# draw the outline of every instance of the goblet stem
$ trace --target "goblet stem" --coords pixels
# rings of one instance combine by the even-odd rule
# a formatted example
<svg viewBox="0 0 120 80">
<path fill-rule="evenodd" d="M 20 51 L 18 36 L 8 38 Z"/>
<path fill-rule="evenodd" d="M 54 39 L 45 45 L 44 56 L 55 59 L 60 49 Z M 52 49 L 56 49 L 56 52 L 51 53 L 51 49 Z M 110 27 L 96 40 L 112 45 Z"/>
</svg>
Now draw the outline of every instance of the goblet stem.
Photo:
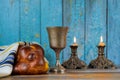
<svg viewBox="0 0 120 80">
<path fill-rule="evenodd" d="M 59 61 L 60 58 L 59 57 L 61 49 L 54 49 L 54 50 L 56 54 L 56 65 L 57 67 L 60 66 L 60 59 Z"/>
<path fill-rule="evenodd" d="M 60 63 L 60 57 L 59 59 L 60 51 L 63 49 L 54 49 L 54 50 L 56 54 L 56 67 L 55 71 L 58 72 L 64 72 L 65 70 L 65 69 Z"/>
<path fill-rule="evenodd" d="M 60 67 L 61 66 L 60 61 L 61 60 L 56 60 L 56 67 Z"/>
</svg>

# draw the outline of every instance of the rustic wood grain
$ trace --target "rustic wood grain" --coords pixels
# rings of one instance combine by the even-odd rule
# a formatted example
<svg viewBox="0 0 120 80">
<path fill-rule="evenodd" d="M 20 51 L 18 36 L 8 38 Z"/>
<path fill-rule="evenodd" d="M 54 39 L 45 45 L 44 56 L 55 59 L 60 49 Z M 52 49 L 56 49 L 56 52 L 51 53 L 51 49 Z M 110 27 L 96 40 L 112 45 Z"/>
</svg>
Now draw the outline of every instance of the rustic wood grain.
<svg viewBox="0 0 120 80">
<path fill-rule="evenodd" d="M 20 40 L 22 41 L 26 41 L 30 42 L 35 41 L 40 43 L 40 34 L 41 36 L 40 31 L 40 22 L 41 16 L 40 12 L 41 14 L 40 6 L 41 2 L 40 4 L 40 0 L 20 0 Z"/>
<path fill-rule="evenodd" d="M 89 64 L 89 62 L 97 57 L 97 48 L 96 46 L 98 45 L 100 36 L 102 35 L 105 43 L 106 44 L 106 48 L 105 55 L 111 60 L 118 66 L 120 66 L 120 61 L 119 63 L 120 57 L 119 52 L 120 52 L 119 48 L 120 40 L 119 41 L 120 37 L 119 35 L 120 31 L 120 15 L 119 17 L 120 9 L 120 1 L 118 0 L 0 0 L 0 46 L 4 45 L 8 45 L 18 41 L 26 41 L 30 42 L 35 41 L 41 44 L 45 51 L 45 55 L 49 62 L 50 66 L 54 66 L 55 64 L 55 54 L 53 50 L 49 47 L 49 42 L 46 27 L 51 26 L 67 26 L 69 27 L 69 31 L 67 37 L 67 45 L 65 49 L 61 52 L 60 57 L 61 63 L 69 58 L 71 54 L 70 47 L 69 47 L 73 42 L 73 37 L 76 36 L 78 45 L 79 45 L 78 50 L 78 57 L 83 60 L 88 64 Z"/>
<path fill-rule="evenodd" d="M 0 45 L 7 45 L 12 43 L 15 42 L 19 41 L 19 1 L 17 0 L 14 1 L 10 0 L 1 0 L 0 3 Z"/>
<path fill-rule="evenodd" d="M 45 55 L 48 60 L 51 67 L 55 65 L 56 59 L 55 52 L 50 48 L 49 43 L 48 34 L 46 28 L 49 27 L 58 26 L 62 26 L 62 0 L 41 0 L 41 43 L 45 51 Z M 60 52 L 60 54 L 62 58 L 62 54 Z M 61 57 L 60 60 L 62 60 Z"/>
<path fill-rule="evenodd" d="M 86 23 L 85 21 L 86 25 L 85 38 L 85 60 L 88 65 L 89 63 L 89 62 L 97 57 L 98 53 L 97 50 L 98 52 L 97 46 L 100 41 L 100 37 L 102 34 L 105 44 L 106 42 L 106 0 L 87 0 L 86 3 Z"/>
<path fill-rule="evenodd" d="M 102 72 L 87 72 L 82 71 L 78 72 L 71 72 L 61 73 L 63 74 L 58 73 L 54 74 L 56 73 L 52 73 L 37 75 L 14 75 L 3 78 L 0 79 L 1 80 L 82 80 L 80 79 L 87 80 L 119 80 L 120 79 L 120 75 L 119 72 L 111 72 L 113 71 L 109 72 L 104 71 Z M 94 70 L 89 70 L 92 71 Z"/>
<path fill-rule="evenodd" d="M 84 21 L 85 17 L 85 0 L 63 0 L 63 24 L 64 26 L 68 26 L 69 28 L 68 34 L 67 37 L 67 44 L 66 48 L 63 53 L 64 57 L 63 55 L 63 61 L 68 60 L 71 55 L 71 51 L 70 46 L 71 45 L 74 43 L 73 38 L 76 37 L 78 46 L 77 53 L 78 57 L 83 60 L 84 60 L 84 40 L 85 42 L 84 37 L 84 31 L 85 25 L 84 27 L 85 19 Z"/>
<path fill-rule="evenodd" d="M 108 3 L 108 50 L 107 48 L 108 54 L 108 58 L 112 60 L 117 66 L 120 66 L 120 48 L 119 50 L 120 46 L 120 34 L 119 36 L 120 30 L 120 1 L 118 0 L 109 0 Z"/>
</svg>

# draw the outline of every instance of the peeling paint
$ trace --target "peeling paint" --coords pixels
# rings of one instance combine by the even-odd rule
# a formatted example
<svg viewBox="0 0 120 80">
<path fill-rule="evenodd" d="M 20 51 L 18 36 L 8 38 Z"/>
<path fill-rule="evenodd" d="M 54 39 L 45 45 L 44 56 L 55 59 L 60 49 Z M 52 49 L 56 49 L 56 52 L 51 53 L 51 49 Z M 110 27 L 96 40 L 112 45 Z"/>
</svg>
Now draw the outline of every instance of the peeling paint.
<svg viewBox="0 0 120 80">
<path fill-rule="evenodd" d="M 27 14 L 29 10 L 28 6 L 27 8 L 26 6 L 24 9 L 25 14 Z"/>
<path fill-rule="evenodd" d="M 72 0 L 70 0 L 70 6 L 72 6 Z"/>
<path fill-rule="evenodd" d="M 45 49 L 47 46 L 46 42 L 43 46 Z"/>
<path fill-rule="evenodd" d="M 28 3 L 30 1 L 28 0 L 24 0 L 25 3 Z"/>
<path fill-rule="evenodd" d="M 14 0 L 10 0 L 10 3 L 12 7 L 14 3 Z"/>
<path fill-rule="evenodd" d="M 40 38 L 40 34 L 38 33 L 37 32 L 34 36 L 34 37 L 39 38 Z"/>
<path fill-rule="evenodd" d="M 83 15 L 81 11 L 80 14 L 81 17 Z"/>
</svg>

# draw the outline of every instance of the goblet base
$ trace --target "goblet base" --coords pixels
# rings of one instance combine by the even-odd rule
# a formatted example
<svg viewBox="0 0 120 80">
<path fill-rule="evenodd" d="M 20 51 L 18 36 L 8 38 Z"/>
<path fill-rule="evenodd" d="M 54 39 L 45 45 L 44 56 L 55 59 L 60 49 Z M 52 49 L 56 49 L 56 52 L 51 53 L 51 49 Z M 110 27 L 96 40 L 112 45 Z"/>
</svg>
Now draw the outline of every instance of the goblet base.
<svg viewBox="0 0 120 80">
<path fill-rule="evenodd" d="M 62 66 L 57 66 L 55 67 L 50 69 L 50 72 L 61 73 L 63 73 L 67 70 Z"/>
</svg>

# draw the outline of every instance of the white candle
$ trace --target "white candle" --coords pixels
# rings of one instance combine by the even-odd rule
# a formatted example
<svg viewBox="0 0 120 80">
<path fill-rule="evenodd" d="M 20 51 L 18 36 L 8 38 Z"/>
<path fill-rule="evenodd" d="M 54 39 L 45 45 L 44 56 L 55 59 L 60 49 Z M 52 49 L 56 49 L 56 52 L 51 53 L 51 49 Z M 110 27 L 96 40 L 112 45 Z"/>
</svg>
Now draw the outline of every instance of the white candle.
<svg viewBox="0 0 120 80">
<path fill-rule="evenodd" d="M 78 46 L 77 42 L 76 41 L 76 37 L 73 38 L 74 42 L 72 45 L 73 46 Z"/>
<path fill-rule="evenodd" d="M 100 40 L 99 46 L 105 46 L 104 42 L 103 41 L 103 37 L 101 35 Z"/>
<path fill-rule="evenodd" d="M 76 43 L 76 37 L 74 37 L 74 43 Z"/>
<path fill-rule="evenodd" d="M 100 42 L 103 42 L 103 37 L 101 35 L 100 40 Z"/>
</svg>

